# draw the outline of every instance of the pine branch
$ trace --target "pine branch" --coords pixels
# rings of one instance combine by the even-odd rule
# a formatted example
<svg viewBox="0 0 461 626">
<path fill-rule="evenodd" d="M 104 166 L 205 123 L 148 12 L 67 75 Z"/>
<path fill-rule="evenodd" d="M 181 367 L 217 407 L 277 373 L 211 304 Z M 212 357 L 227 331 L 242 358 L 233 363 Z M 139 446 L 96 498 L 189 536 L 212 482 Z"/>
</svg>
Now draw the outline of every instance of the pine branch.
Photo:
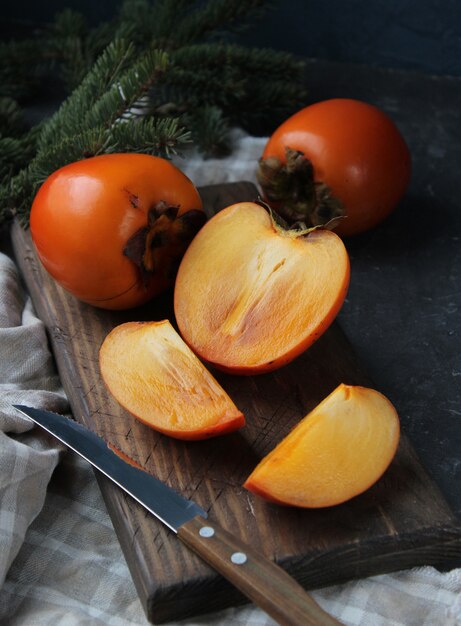
<svg viewBox="0 0 461 626">
<path fill-rule="evenodd" d="M 161 80 L 155 92 L 150 93 L 151 110 L 155 113 L 162 111 L 168 102 L 168 109 L 178 114 L 190 112 L 201 106 L 214 105 L 223 110 L 227 116 L 235 112 L 247 109 L 258 117 L 259 111 L 252 103 L 254 99 L 267 108 L 259 93 L 268 94 L 268 106 L 289 112 L 302 104 L 305 93 L 301 87 L 303 68 L 298 62 L 287 63 L 287 79 L 283 74 L 282 67 L 284 60 L 275 55 L 266 55 L 257 50 L 242 50 L 220 44 L 204 44 L 202 45 L 190 46 L 172 53 L 172 68 Z M 276 65 L 273 76 L 270 71 L 270 64 Z M 265 61 L 268 68 L 261 72 L 261 66 Z"/>
<path fill-rule="evenodd" d="M 90 29 L 83 15 L 73 9 L 63 9 L 56 17 L 49 30 L 47 41 L 49 49 L 49 53 L 54 59 L 66 87 L 70 91 L 76 88 L 84 78 L 95 60 L 113 38 L 113 34 L 110 24 L 106 23 L 94 29 Z"/>
<path fill-rule="evenodd" d="M 23 162 L 24 146 L 23 142 L 20 139 L 12 137 L 4 137 L 0 136 L 0 180 L 4 180 L 7 177 L 13 175 L 17 163 Z"/>
<path fill-rule="evenodd" d="M 172 34 L 176 47 L 183 46 L 198 41 L 204 41 L 209 35 L 226 32 L 243 27 L 243 20 L 261 17 L 263 6 L 268 5 L 267 0 L 214 0 L 209 2 L 199 4 L 194 11 L 187 14 L 183 20 L 179 22 Z"/>
<path fill-rule="evenodd" d="M 106 129 L 102 126 L 98 126 L 93 128 L 82 129 L 75 134 L 68 136 L 63 136 L 60 141 L 48 147 L 44 150 L 39 150 L 29 167 L 30 174 L 36 183 L 40 184 L 54 171 L 66 164 L 86 158 L 100 153 L 106 138 Z"/>
<path fill-rule="evenodd" d="M 164 49 L 170 49 L 172 36 L 178 24 L 178 16 L 182 17 L 192 9 L 197 0 L 158 0 L 154 3 L 144 0 L 125 0 L 121 7 L 118 18 L 118 24 L 115 37 L 126 38 L 139 46 L 152 45 L 160 46 Z"/>
<path fill-rule="evenodd" d="M 212 156 L 216 158 L 222 157 L 231 153 L 231 147 L 230 130 L 228 121 L 224 116 L 222 110 L 216 106 L 210 105 L 206 105 L 196 109 L 190 114 L 186 116 L 187 124 L 191 131 L 193 140 L 199 150 L 207 156 Z"/>
<path fill-rule="evenodd" d="M 220 98 L 234 100 L 245 97 L 249 85 L 253 85 L 255 81 L 259 83 L 276 81 L 296 85 L 299 90 L 304 74 L 304 65 L 286 53 L 265 49 L 249 49 L 227 44 L 214 43 L 186 46 L 171 53 L 173 72 L 167 76 L 169 83 L 179 85 L 184 84 L 193 91 L 200 89 L 209 96 L 212 92 L 214 98 L 221 92 Z"/>
<path fill-rule="evenodd" d="M 198 106 L 214 103 L 223 106 L 245 97 L 246 89 L 246 79 L 231 66 L 223 64 L 220 69 L 202 66 L 200 73 L 192 69 L 175 66 L 170 74 L 165 77 L 165 84 L 170 87 L 169 99 L 174 99 L 176 103 L 186 107 L 189 111 Z"/>
<path fill-rule="evenodd" d="M 226 62 L 246 72 L 251 75 L 256 75 L 262 78 L 269 79 L 299 82 L 303 78 L 305 67 L 304 63 L 298 60 L 286 52 L 267 48 L 246 48 L 235 45 L 222 44 L 220 54 L 216 50 L 213 56 L 220 62 L 219 54 L 226 59 Z M 206 53 L 206 49 L 197 52 L 203 57 Z M 188 55 L 189 59 L 193 57 L 193 53 L 189 48 Z M 186 59 L 181 58 L 177 61 L 181 63 L 186 63 Z M 182 51 L 178 51 L 179 55 L 184 53 L 184 48 Z"/>
<path fill-rule="evenodd" d="M 190 135 L 177 119 L 156 120 L 152 119 L 142 120 L 137 124 L 130 110 L 168 68 L 168 56 L 162 51 L 147 51 L 140 60 L 127 67 L 127 62 L 132 56 L 132 47 L 115 41 L 104 54 L 80 86 L 43 127 L 39 137 L 37 153 L 27 169 L 9 183 L 6 190 L 0 196 L 0 205 L 4 206 L 6 201 L 14 198 L 15 211 L 24 222 L 27 218 L 28 203 L 33 199 L 30 195 L 49 174 L 68 163 L 107 152 L 122 151 L 144 151 L 168 156 L 176 152 L 176 147 L 190 140 Z M 19 191 L 22 184 L 24 192 Z"/>
<path fill-rule="evenodd" d="M 173 68 L 164 78 L 161 91 L 151 94 L 152 107 L 154 111 L 161 110 L 164 102 L 170 102 L 170 110 L 187 114 L 205 106 L 217 106 L 230 123 L 234 123 L 250 130 L 253 123 L 263 123 L 267 120 L 282 118 L 301 107 L 307 96 L 303 87 L 304 75 L 304 65 L 285 53 L 264 49 L 245 49 L 232 45 L 216 43 L 187 46 L 171 53 Z"/>
<path fill-rule="evenodd" d="M 10 177 L 16 175 L 20 168 L 24 167 L 34 157 L 36 146 L 36 141 L 38 133 L 36 128 L 28 131 L 25 121 L 23 111 L 19 106 L 17 102 L 11 98 L 4 97 L 0 99 L 0 180 L 4 185 Z"/>
<path fill-rule="evenodd" d="M 14 137 L 18 137 L 24 134 L 26 130 L 26 124 L 25 124 L 23 111 L 20 107 L 17 101 L 9 97 L 0 97 L 0 135 Z"/>
<path fill-rule="evenodd" d="M 245 129 L 252 129 L 254 133 L 256 126 L 271 122 L 271 128 L 281 123 L 288 115 L 302 107 L 306 97 L 305 92 L 297 83 L 288 83 L 284 81 L 259 81 L 255 80 L 253 84 L 249 84 L 245 98 L 236 103 L 228 113 L 230 120 Z M 254 106 L 249 106 L 250 102 Z"/>
<path fill-rule="evenodd" d="M 106 49 L 98 59 L 79 87 L 72 93 L 55 114 L 45 125 L 39 141 L 39 149 L 43 149 L 60 141 L 63 136 L 76 134 L 81 124 L 82 116 L 87 114 L 99 99 L 104 97 L 107 92 L 121 76 L 135 56 L 134 46 L 125 41 L 115 40 Z"/>
<path fill-rule="evenodd" d="M 129 115 L 130 110 L 144 94 L 148 92 L 152 87 L 167 70 L 169 62 L 166 53 L 156 50 L 146 52 L 143 58 L 123 73 L 110 87 L 90 109 L 80 122 L 83 127 L 92 127 L 104 118 L 107 129 L 126 113 Z"/>
<path fill-rule="evenodd" d="M 120 11 L 114 20 L 90 29 L 80 14 L 67 10 L 58 15 L 54 23 L 34 41 L 0 46 L 15 69 L 7 73 L 0 67 L 0 96 L 27 92 L 44 67 L 58 71 L 68 86 L 77 85 L 53 116 L 26 133 L 21 125 L 19 111 L 12 101 L 0 100 L 0 177 L 4 178 L 0 192 L 0 220 L 15 213 L 26 224 L 32 199 L 40 184 L 50 173 L 69 162 L 108 152 L 145 152 L 169 158 L 188 142 L 193 141 L 205 155 L 222 155 L 229 151 L 229 126 L 234 123 L 251 131 L 263 120 L 291 113 L 303 103 L 303 66 L 286 53 L 248 48 L 222 43 L 223 35 L 244 25 L 259 15 L 269 2 L 262 0 L 124 0 Z M 15 53 L 26 64 L 18 71 Z M 13 79 L 16 70 L 19 76 L 18 87 Z"/>
<path fill-rule="evenodd" d="M 298 86 L 304 75 L 304 64 L 283 51 L 278 51 L 265 48 L 246 48 L 224 43 L 206 43 L 185 46 L 171 53 L 172 61 L 176 67 L 197 72 L 197 68 L 207 71 L 214 70 L 216 77 L 223 68 L 231 68 L 236 75 L 247 82 L 251 82 L 256 78 L 263 80 L 271 80 L 291 82 L 296 82 Z"/>
<path fill-rule="evenodd" d="M 121 8 L 119 16 L 119 25 L 117 31 L 117 37 L 128 38 L 140 46 L 153 44 L 168 50 L 174 49 L 195 41 L 205 41 L 208 37 L 243 28 L 246 20 L 260 17 L 265 6 L 269 4 L 267 0 L 211 0 L 207 2 L 199 2 L 195 0 L 158 0 L 154 3 L 143 0 L 125 0 Z"/>
<path fill-rule="evenodd" d="M 179 119 L 134 119 L 130 121 L 119 120 L 109 131 L 108 127 L 104 124 L 82 131 L 71 137 L 66 137 L 57 145 L 37 156 L 31 165 L 31 171 L 35 180 L 40 184 L 54 171 L 66 163 L 101 154 L 120 152 L 144 152 L 159 156 L 170 157 L 177 153 L 177 147 L 190 141 L 190 133 L 180 123 Z"/>
<path fill-rule="evenodd" d="M 191 142 L 191 133 L 181 122 L 178 118 L 151 118 L 133 119 L 127 122 L 122 122 L 114 126 L 106 144 L 104 152 L 127 152 L 146 153 L 166 158 L 170 158 L 177 154 L 180 146 Z"/>
</svg>

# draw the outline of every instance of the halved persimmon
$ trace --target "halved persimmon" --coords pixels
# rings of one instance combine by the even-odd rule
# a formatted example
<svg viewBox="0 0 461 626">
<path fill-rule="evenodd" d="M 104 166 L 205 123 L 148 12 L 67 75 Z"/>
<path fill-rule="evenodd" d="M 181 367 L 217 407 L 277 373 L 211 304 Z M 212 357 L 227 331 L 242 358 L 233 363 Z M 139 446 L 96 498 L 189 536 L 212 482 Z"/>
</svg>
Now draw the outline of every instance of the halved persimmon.
<svg viewBox="0 0 461 626">
<path fill-rule="evenodd" d="M 247 374 L 267 372 L 278 368 L 292 360 L 309 347 L 327 329 L 341 308 L 348 288 L 350 271 L 348 254 L 341 239 L 333 232 L 323 229 L 305 231 L 284 229 L 277 225 L 267 209 L 257 203 L 243 202 L 228 207 L 218 213 L 206 223 L 195 237 L 182 260 L 176 279 L 174 295 L 174 308 L 179 329 L 186 342 L 201 358 L 221 369 L 232 373 Z"/>
<path fill-rule="evenodd" d="M 398 446 L 400 431 L 399 418 L 393 405 L 386 397 L 376 390 L 359 386 L 341 384 L 303 419 L 255 468 L 244 484 L 248 490 L 274 503 L 309 508 L 318 508 L 336 505 L 346 501 L 368 489 L 383 475 L 394 457 Z"/>
<path fill-rule="evenodd" d="M 103 379 L 111 393 L 119 403 L 139 420 L 156 430 L 175 438 L 191 440 L 208 438 L 235 430 L 244 425 L 244 417 L 223 389 L 184 342 L 167 319 L 159 322 L 128 322 L 115 327 L 105 338 L 99 352 L 100 368 Z"/>
</svg>

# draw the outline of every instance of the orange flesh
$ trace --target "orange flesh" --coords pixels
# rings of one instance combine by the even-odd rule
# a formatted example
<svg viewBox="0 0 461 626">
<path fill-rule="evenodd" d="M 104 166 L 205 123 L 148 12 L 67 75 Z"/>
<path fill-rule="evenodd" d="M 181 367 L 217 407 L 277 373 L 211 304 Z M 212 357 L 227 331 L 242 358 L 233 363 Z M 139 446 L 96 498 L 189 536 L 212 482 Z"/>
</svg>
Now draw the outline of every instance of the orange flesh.
<svg viewBox="0 0 461 626">
<path fill-rule="evenodd" d="M 138 419 L 156 430 L 177 438 L 186 439 L 202 439 L 232 431 L 244 425 L 244 416 L 236 407 L 227 394 L 174 330 L 168 320 L 160 322 L 129 322 L 116 327 L 105 339 L 100 350 L 100 367 L 103 379 L 116 400 Z"/>
<path fill-rule="evenodd" d="M 292 231 L 282 232 L 275 227 L 269 214 L 264 208 L 253 203 L 240 203 L 223 210 L 211 219 L 194 238 L 181 263 L 175 286 L 175 314 L 180 331 L 185 340 L 200 357 L 227 371 L 244 374 L 270 371 L 288 363 L 313 343 L 329 326 L 341 308 L 349 283 L 349 259 L 343 243 L 337 235 L 327 230 L 318 230 L 305 236 L 295 236 Z"/>
<path fill-rule="evenodd" d="M 391 402 L 380 393 L 372 389 L 341 384 L 294 428 L 257 466 L 244 484 L 247 489 L 273 502 L 307 508 L 316 508 L 337 505 L 365 491 L 380 478 L 390 464 L 396 452 L 400 435 L 399 418 Z"/>
</svg>

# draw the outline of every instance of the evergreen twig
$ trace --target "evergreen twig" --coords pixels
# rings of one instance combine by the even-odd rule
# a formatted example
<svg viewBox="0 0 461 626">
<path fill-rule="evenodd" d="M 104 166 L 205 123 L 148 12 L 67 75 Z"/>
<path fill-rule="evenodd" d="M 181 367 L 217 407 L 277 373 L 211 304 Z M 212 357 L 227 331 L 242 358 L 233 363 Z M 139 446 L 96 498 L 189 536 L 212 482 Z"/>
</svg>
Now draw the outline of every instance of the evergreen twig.
<svg viewBox="0 0 461 626">
<path fill-rule="evenodd" d="M 143 57 L 127 68 L 128 61 L 133 55 L 133 46 L 118 41 L 111 44 L 82 83 L 44 126 L 39 136 L 37 154 L 28 167 L 6 185 L 0 193 L 0 206 L 12 206 L 7 203 L 14 199 L 14 212 L 23 222 L 27 221 L 28 207 L 35 192 L 48 175 L 66 163 L 108 152 L 134 150 L 133 136 L 138 144 L 138 150 L 170 156 L 175 152 L 176 146 L 189 140 L 189 135 L 177 120 L 147 120 L 135 127 L 134 121 L 124 121 L 123 116 L 152 86 L 168 68 L 168 57 L 164 52 L 148 50 Z"/>
<path fill-rule="evenodd" d="M 247 20 L 260 17 L 264 7 L 268 5 L 267 0 L 247 0 L 243 2 L 239 0 L 215 0 L 211 2 L 199 4 L 195 11 L 188 13 L 173 31 L 172 37 L 177 47 L 206 39 L 210 35 L 222 35 L 223 31 L 240 30 L 244 27 L 243 20 Z"/>
<path fill-rule="evenodd" d="M 289 54 L 272 50 L 247 48 L 226 42 L 225 35 L 244 26 L 269 6 L 268 0 L 125 0 L 114 19 L 91 29 L 79 13 L 66 9 L 57 16 L 53 24 L 39 32 L 35 40 L 0 44 L 0 54 L 11 66 L 0 70 L 0 221 L 15 214 L 26 224 L 31 201 L 40 184 L 50 173 L 69 162 L 108 152 L 145 152 L 169 158 L 191 140 L 207 155 L 219 156 L 229 152 L 230 125 L 236 124 L 251 131 L 262 120 L 290 114 L 303 103 L 303 66 Z M 21 98 L 37 86 L 37 79 L 46 69 L 60 76 L 71 93 L 51 117 L 27 131 L 15 98 Z"/>
<path fill-rule="evenodd" d="M 23 112 L 17 101 L 10 97 L 0 97 L 0 134 L 4 136 L 7 135 L 13 137 L 17 137 L 23 134 L 26 130 Z"/>
<path fill-rule="evenodd" d="M 191 128 L 192 138 L 200 151 L 207 156 L 212 155 L 216 157 L 222 157 L 227 155 L 231 152 L 230 137 L 230 130 L 228 122 L 221 109 L 213 105 L 205 105 L 196 109 L 187 116 L 187 126 Z"/>
<path fill-rule="evenodd" d="M 41 134 L 39 144 L 40 149 L 60 141 L 62 137 L 74 134 L 80 130 L 82 115 L 86 115 L 99 99 L 103 97 L 113 86 L 132 61 L 135 55 L 135 50 L 132 44 L 122 40 L 115 40 L 105 49 L 83 81 L 64 102 L 56 113 L 45 125 Z"/>
</svg>

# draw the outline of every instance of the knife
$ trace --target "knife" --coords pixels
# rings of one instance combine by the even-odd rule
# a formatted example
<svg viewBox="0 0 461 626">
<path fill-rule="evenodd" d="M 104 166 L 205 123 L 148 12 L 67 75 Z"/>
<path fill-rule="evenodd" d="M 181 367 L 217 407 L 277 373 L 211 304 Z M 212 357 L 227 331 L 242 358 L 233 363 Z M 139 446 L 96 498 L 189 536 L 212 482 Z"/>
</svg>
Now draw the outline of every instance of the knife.
<svg viewBox="0 0 461 626">
<path fill-rule="evenodd" d="M 324 611 L 286 571 L 214 522 L 207 520 L 207 513 L 193 501 L 187 499 L 148 473 L 124 460 L 111 449 L 103 439 L 84 426 L 66 417 L 51 412 L 22 405 L 13 405 L 18 410 L 82 457 L 115 483 L 162 522 L 181 539 L 183 543 L 191 549 L 238 588 L 244 594 L 280 624 L 288 626 L 337 626 L 341 623 Z"/>
</svg>

